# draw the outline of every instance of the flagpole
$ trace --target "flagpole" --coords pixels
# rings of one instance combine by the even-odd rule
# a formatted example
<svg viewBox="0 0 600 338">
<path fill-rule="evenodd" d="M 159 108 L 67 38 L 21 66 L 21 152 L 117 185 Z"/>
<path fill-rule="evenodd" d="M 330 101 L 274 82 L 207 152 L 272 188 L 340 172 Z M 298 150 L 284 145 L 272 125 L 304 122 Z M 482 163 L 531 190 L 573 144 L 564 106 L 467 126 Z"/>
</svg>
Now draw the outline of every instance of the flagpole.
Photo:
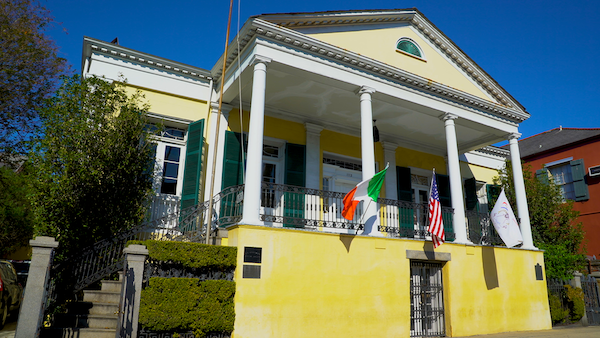
<svg viewBox="0 0 600 338">
<path fill-rule="evenodd" d="M 364 209 L 367 209 L 370 205 L 372 201 L 373 200 L 369 200 L 369 203 L 366 208 L 363 209 L 363 212 L 359 221 L 359 226 L 360 224 L 363 220 L 365 214 Z M 355 235 L 359 234 L 358 233 L 359 227 L 357 227 Z"/>
</svg>

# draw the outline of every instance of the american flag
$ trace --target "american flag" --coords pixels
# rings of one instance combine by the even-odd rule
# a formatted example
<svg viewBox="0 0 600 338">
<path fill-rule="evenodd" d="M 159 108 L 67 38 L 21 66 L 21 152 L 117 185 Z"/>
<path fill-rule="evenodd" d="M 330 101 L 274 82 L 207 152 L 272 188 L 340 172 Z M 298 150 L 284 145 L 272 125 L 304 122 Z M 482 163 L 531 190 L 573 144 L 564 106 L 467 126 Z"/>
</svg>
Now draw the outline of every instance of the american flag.
<svg viewBox="0 0 600 338">
<path fill-rule="evenodd" d="M 442 212 L 436 180 L 435 169 L 433 173 L 429 202 L 429 223 L 428 230 L 432 235 L 432 240 L 435 248 L 444 243 L 445 239 L 444 229 L 442 217 Z"/>
</svg>

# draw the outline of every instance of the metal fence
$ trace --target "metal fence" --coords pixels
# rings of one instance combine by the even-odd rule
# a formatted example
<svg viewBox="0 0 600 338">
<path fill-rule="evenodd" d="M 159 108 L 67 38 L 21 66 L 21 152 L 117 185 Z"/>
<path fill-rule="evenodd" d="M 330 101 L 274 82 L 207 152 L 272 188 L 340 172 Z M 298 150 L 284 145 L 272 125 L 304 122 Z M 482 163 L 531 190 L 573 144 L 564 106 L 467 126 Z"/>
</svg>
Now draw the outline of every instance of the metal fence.
<svg viewBox="0 0 600 338">
<path fill-rule="evenodd" d="M 600 287 L 595 277 L 582 275 L 574 277 L 580 279 L 581 285 L 583 291 L 587 321 L 589 325 L 600 325 Z M 564 309 L 569 309 L 568 299 L 564 285 L 571 285 L 570 281 L 549 278 L 547 281 L 548 290 L 549 294 L 552 294 L 556 296 L 561 300 L 561 304 Z M 577 285 L 577 282 L 573 282 L 574 285 Z"/>
<path fill-rule="evenodd" d="M 598 284 L 597 279 L 591 276 L 582 276 L 581 279 L 582 288 L 584 293 L 584 297 L 585 303 L 587 320 L 589 325 L 600 325 L 600 287 Z"/>
<path fill-rule="evenodd" d="M 351 222 L 342 216 L 344 193 L 334 192 L 308 188 L 263 182 L 261 196 L 260 218 L 266 226 L 302 228 L 310 230 L 353 234 L 365 227 L 362 217 L 362 206 L 364 202 L 360 203 Z M 429 239 L 430 235 L 427 230 L 428 224 L 428 205 L 424 204 L 380 198 L 378 202 L 379 209 L 378 214 L 380 224 L 379 229 L 390 237 L 424 239 Z M 225 189 L 214 199 L 221 201 L 215 204 L 215 212 L 213 224 L 220 227 L 224 227 L 241 221 L 244 197 L 244 185 L 237 185 Z M 505 245 L 493 227 L 489 214 L 467 211 L 466 215 L 468 239 L 474 243 L 486 245 Z M 453 241 L 455 237 L 453 226 L 453 209 L 449 207 L 442 207 L 442 214 L 447 241 Z"/>
<path fill-rule="evenodd" d="M 56 298 L 54 287 L 57 279 L 70 281 L 68 288 L 75 292 L 123 268 L 124 258 L 123 250 L 129 240 L 144 240 L 149 239 L 205 242 L 206 225 L 210 224 L 212 230 L 234 224 L 241 220 L 244 200 L 244 184 L 226 188 L 214 197 L 212 218 L 207 216 L 208 202 L 182 210 L 173 206 L 178 202 L 169 200 L 170 214 L 144 223 L 115 235 L 111 238 L 103 240 L 52 267 L 48 296 L 50 301 Z M 344 193 L 335 192 L 266 182 L 262 184 L 261 197 L 260 218 L 266 226 L 301 228 L 317 231 L 354 234 L 365 227 L 362 217 L 362 201 L 357 208 L 353 220 L 347 220 L 342 215 Z M 423 204 L 379 198 L 378 205 L 379 230 L 391 237 L 423 239 L 431 239 L 427 230 L 428 205 Z M 491 224 L 489 215 L 467 212 L 468 239 L 477 244 L 503 245 Z M 450 242 L 456 238 L 453 229 L 453 208 L 443 207 L 442 211 L 446 240 Z"/>
<path fill-rule="evenodd" d="M 128 241 L 153 239 L 158 240 L 177 240 L 197 242 L 204 242 L 205 234 L 205 218 L 208 202 L 181 210 L 176 210 L 170 215 L 140 224 L 117 234 L 113 237 L 100 241 L 76 254 L 75 256 L 65 259 L 51 268 L 50 273 L 50 280 L 47 288 L 46 309 L 52 310 L 54 301 L 65 299 L 93 283 L 98 281 L 107 276 L 123 269 L 125 258 L 123 251 Z M 60 282 L 60 288 L 56 287 Z"/>
</svg>

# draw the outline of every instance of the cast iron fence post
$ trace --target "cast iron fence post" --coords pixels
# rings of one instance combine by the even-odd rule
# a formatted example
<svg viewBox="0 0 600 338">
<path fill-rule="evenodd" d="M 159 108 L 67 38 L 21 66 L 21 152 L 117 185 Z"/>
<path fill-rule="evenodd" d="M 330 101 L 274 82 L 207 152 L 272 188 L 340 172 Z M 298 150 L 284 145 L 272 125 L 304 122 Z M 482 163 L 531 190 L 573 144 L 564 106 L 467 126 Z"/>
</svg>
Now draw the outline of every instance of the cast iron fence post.
<svg viewBox="0 0 600 338">
<path fill-rule="evenodd" d="M 28 279 L 27 279 L 24 297 L 19 316 L 15 336 L 17 338 L 24 338 L 39 337 L 40 331 L 43 323 L 48 281 L 50 268 L 52 263 L 54 250 L 58 247 L 59 243 L 53 237 L 39 236 L 29 242 L 32 249 L 32 255 Z"/>
</svg>

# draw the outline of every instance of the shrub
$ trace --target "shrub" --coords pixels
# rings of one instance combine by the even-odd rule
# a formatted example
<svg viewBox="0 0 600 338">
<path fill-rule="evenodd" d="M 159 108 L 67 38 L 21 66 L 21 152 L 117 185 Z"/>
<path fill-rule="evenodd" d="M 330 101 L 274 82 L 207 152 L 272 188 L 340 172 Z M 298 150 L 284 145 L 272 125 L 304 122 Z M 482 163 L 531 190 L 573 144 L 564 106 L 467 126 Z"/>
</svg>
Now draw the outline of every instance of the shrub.
<svg viewBox="0 0 600 338">
<path fill-rule="evenodd" d="M 139 322 L 141 326 L 151 331 L 170 332 L 182 332 L 193 331 L 197 337 L 205 337 L 207 333 L 232 333 L 235 316 L 233 299 L 235 291 L 235 282 L 219 280 L 202 281 L 194 278 L 166 278 L 154 277 L 150 279 L 149 286 L 142 290 Z"/>
<path fill-rule="evenodd" d="M 569 310 L 564 308 L 561 301 L 560 297 L 554 294 L 549 294 L 549 303 L 550 307 L 551 319 L 553 324 L 563 323 L 567 319 L 569 315 Z"/>
<path fill-rule="evenodd" d="M 209 333 L 222 334 L 232 333 L 235 319 L 234 304 L 235 282 L 224 280 L 202 280 L 198 278 L 174 278 L 152 277 L 146 287 L 142 290 L 140 307 L 139 324 L 145 329 L 149 331 L 174 333 L 173 337 L 192 331 L 196 337 L 204 337 Z M 235 269 L 236 265 L 237 247 L 214 246 L 196 243 L 148 240 L 146 241 L 129 241 L 128 244 L 142 244 L 148 248 L 150 259 L 183 270 L 196 269 L 210 271 L 223 271 Z"/>
<path fill-rule="evenodd" d="M 175 263 L 181 263 L 184 267 L 193 268 L 206 268 L 218 270 L 223 270 L 236 267 L 237 247 L 218 246 L 187 242 L 167 241 L 147 240 L 145 241 L 129 241 L 128 244 L 141 244 L 146 246 L 149 252 L 150 258 L 161 261 Z"/>
<path fill-rule="evenodd" d="M 580 320 L 584 316 L 585 312 L 585 307 L 584 294 L 582 288 L 574 288 L 568 285 L 565 286 L 566 292 L 566 296 L 568 301 L 570 313 L 569 318 L 571 322 L 576 322 Z"/>
</svg>

